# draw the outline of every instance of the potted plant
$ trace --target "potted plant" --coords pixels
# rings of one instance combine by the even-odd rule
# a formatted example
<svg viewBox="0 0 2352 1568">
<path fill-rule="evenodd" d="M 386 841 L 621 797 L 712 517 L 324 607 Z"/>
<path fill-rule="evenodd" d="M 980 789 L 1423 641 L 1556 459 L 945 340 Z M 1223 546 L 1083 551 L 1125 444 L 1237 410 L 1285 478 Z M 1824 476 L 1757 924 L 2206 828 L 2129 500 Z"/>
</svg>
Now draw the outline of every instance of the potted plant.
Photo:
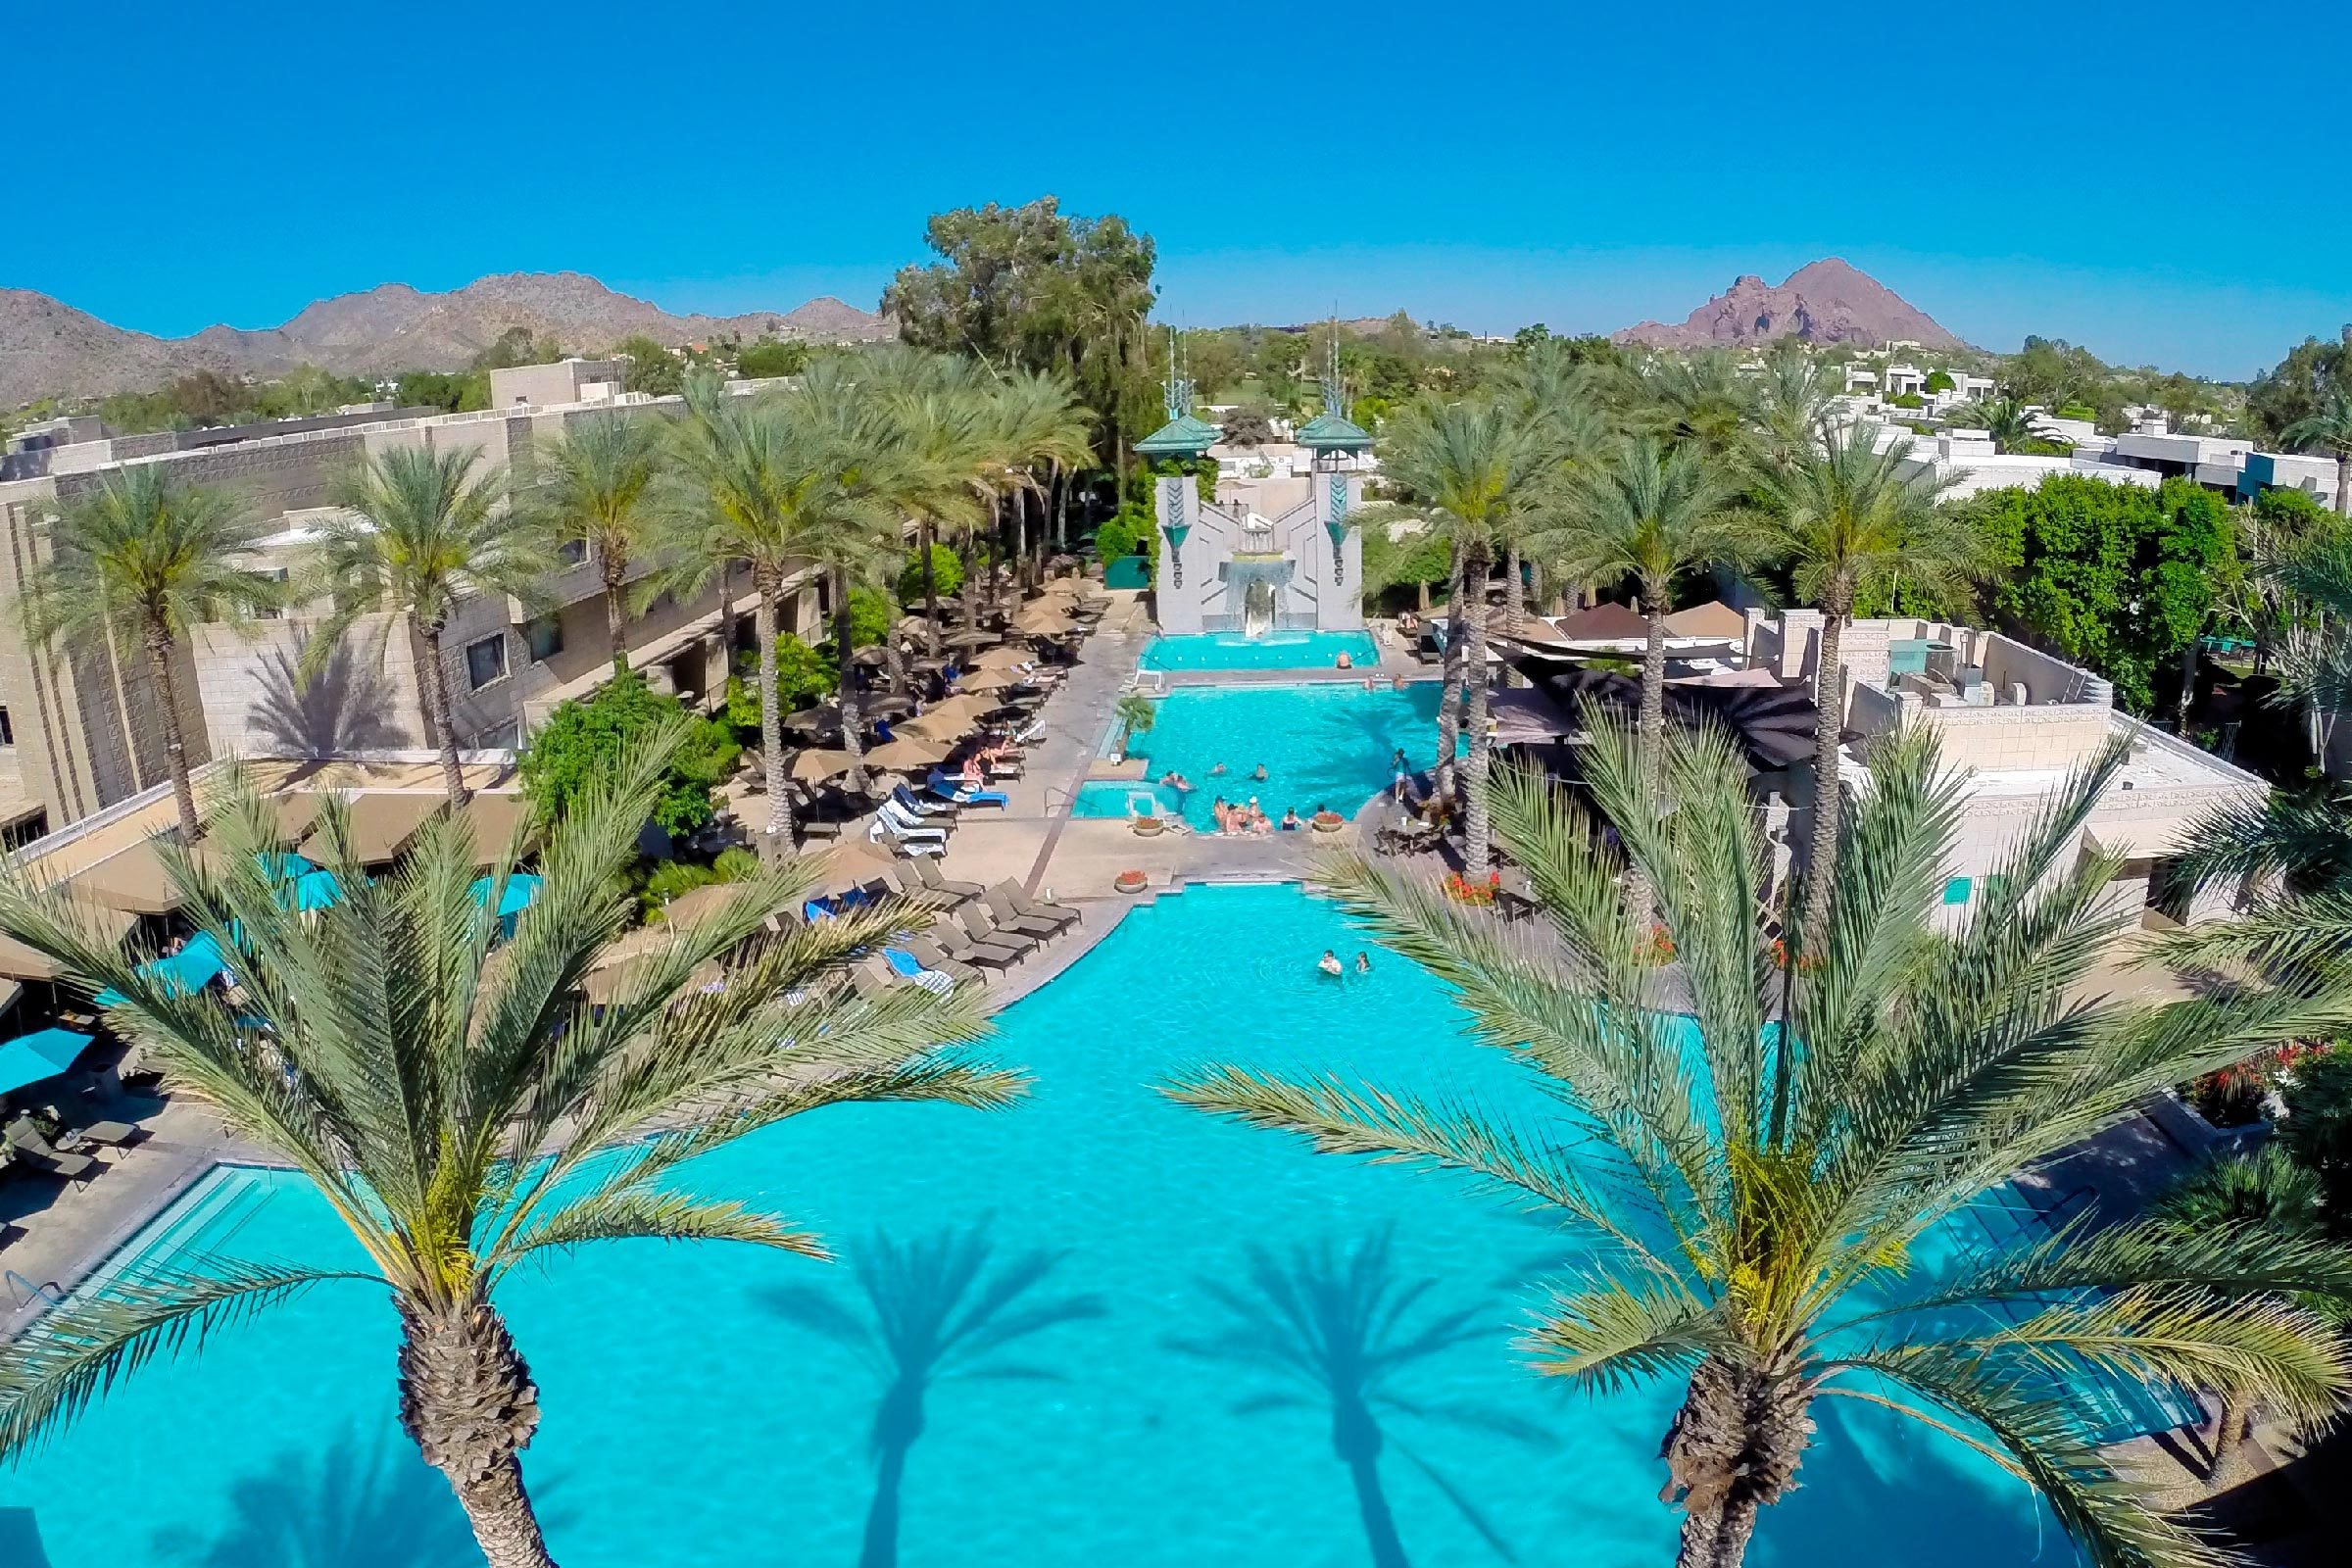
<svg viewBox="0 0 2352 1568">
<path fill-rule="evenodd" d="M 1139 836 L 1156 836 L 1165 830 L 1165 821 L 1157 815 L 1138 814 L 1131 818 L 1133 831 Z"/>
<path fill-rule="evenodd" d="M 1120 697 L 1114 708 L 1114 715 L 1119 726 L 1117 744 L 1119 760 L 1125 761 L 1132 737 L 1151 731 L 1155 719 L 1155 709 L 1151 700 L 1140 692 L 1131 691 Z"/>
<path fill-rule="evenodd" d="M 1114 889 L 1120 893 L 1130 895 L 1140 893 L 1147 888 L 1149 881 L 1147 873 L 1140 869 L 1126 869 L 1117 873 L 1114 879 Z"/>
<path fill-rule="evenodd" d="M 1346 818 L 1337 812 L 1327 808 L 1316 811 L 1310 820 L 1312 828 L 1317 832 L 1330 833 L 1341 831 L 1347 824 Z"/>
</svg>

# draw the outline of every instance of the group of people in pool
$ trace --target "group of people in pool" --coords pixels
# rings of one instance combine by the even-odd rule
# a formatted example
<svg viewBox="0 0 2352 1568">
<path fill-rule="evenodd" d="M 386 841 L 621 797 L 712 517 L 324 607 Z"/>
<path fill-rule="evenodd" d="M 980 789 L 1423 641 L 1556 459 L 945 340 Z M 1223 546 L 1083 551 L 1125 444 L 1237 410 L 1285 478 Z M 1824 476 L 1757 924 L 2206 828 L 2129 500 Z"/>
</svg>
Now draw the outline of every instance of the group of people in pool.
<svg viewBox="0 0 2352 1568">
<path fill-rule="evenodd" d="M 1212 804 L 1212 816 L 1217 832 L 1229 834 L 1266 834 L 1277 831 L 1300 831 L 1305 824 L 1295 807 L 1287 808 L 1278 820 L 1269 817 L 1254 794 L 1244 802 L 1229 802 L 1220 794 Z M 1184 795 L 1198 787 L 1181 772 L 1173 769 L 1158 777 L 1159 784 Z M 1254 767 L 1250 776 L 1253 782 L 1266 782 L 1269 777 L 1268 767 L 1262 762 Z M 1228 773 L 1227 765 L 1220 762 L 1210 769 L 1210 777 L 1222 776 Z M 1318 805 L 1318 813 L 1326 808 Z"/>
<path fill-rule="evenodd" d="M 1318 962 L 1317 967 L 1323 976 L 1336 979 L 1344 978 L 1345 968 L 1335 950 L 1327 950 Z M 1359 975 L 1368 975 L 1372 970 L 1367 951 L 1359 951 L 1354 961 L 1354 972 Z"/>
</svg>

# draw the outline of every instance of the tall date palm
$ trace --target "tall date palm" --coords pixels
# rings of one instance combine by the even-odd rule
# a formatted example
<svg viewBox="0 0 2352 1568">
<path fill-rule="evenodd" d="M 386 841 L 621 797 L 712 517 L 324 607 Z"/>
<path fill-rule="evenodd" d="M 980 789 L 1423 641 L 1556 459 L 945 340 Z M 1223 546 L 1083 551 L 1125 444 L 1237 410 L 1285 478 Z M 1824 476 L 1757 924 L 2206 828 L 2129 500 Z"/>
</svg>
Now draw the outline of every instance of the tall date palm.
<svg viewBox="0 0 2352 1568">
<path fill-rule="evenodd" d="M 203 832 L 193 794 L 172 658 L 192 625 L 214 621 L 236 622 L 285 602 L 281 579 L 262 568 L 259 542 L 265 530 L 237 502 L 220 492 L 180 482 L 161 464 L 121 467 L 61 507 L 50 521 L 50 555 L 27 575 L 20 611 L 29 640 L 46 648 L 94 636 L 111 648 L 135 641 L 145 655 L 163 728 L 167 759 L 182 838 L 192 841 Z"/>
<path fill-rule="evenodd" d="M 198 1352 L 209 1338 L 320 1284 L 361 1284 L 382 1291 L 399 1323 L 400 1422 L 427 1463 L 447 1478 L 490 1568 L 550 1568 L 519 1459 L 542 1420 L 538 1390 L 498 1303 L 516 1266 L 551 1252 L 612 1240 L 729 1241 L 822 1257 L 819 1240 L 779 1217 L 677 1186 L 682 1164 L 752 1131 L 827 1104 L 906 1099 L 1002 1106 L 1017 1082 L 936 1048 L 976 1038 L 985 1023 L 971 997 L 903 988 L 868 1002 L 841 982 L 840 965 L 892 928 L 887 912 L 763 935 L 819 878 L 799 861 L 738 886 L 721 909 L 633 965 L 621 995 L 592 1010 L 578 987 L 635 904 L 624 876 L 676 733 L 642 752 L 554 826 L 541 861 L 542 892 L 506 938 L 469 891 L 477 866 L 464 819 L 436 818 L 402 870 L 370 881 L 350 854 L 348 811 L 332 804 L 306 853 L 323 853 L 343 891 L 331 907 L 296 913 L 266 870 L 275 817 L 252 792 L 235 791 L 216 828 L 228 871 L 216 876 L 174 847 L 163 854 L 192 921 L 230 954 L 243 990 L 233 1009 L 215 991 L 181 994 L 81 924 L 67 902 L 15 876 L 0 881 L 0 930 L 56 959 L 76 983 L 120 994 L 107 1022 L 161 1062 L 172 1085 L 213 1105 L 315 1187 L 359 1244 L 362 1267 L 205 1260 L 145 1265 L 106 1292 L 70 1298 L 0 1349 L 0 1453 L 23 1449 L 156 1356 Z M 490 873 L 494 904 L 512 872 L 513 847 Z M 697 968 L 726 958 L 724 987 L 707 988 Z"/>
<path fill-rule="evenodd" d="M 651 552 L 656 538 L 655 487 L 663 460 L 664 434 L 656 418 L 608 411 L 587 416 L 572 425 L 542 459 L 543 474 L 529 501 L 558 540 L 586 542 L 597 563 L 605 604 L 611 660 L 617 674 L 628 668 L 626 589 L 631 565 Z"/>
<path fill-rule="evenodd" d="M 399 447 L 368 458 L 337 480 L 330 493 L 341 512 L 325 525 L 317 569 L 332 608 L 304 647 L 303 669 L 315 672 L 359 618 L 372 612 L 406 612 L 416 631 L 414 663 L 419 694 L 452 805 L 462 805 L 469 795 L 460 760 L 442 638 L 460 602 L 474 595 L 504 595 L 533 606 L 543 601 L 539 580 L 562 563 L 541 529 L 508 507 L 504 472 L 482 469 L 478 449 L 443 453 Z"/>
<path fill-rule="evenodd" d="M 1480 1043 L 1508 1052 L 1543 1080 L 1546 1120 L 1330 1078 L 1293 1081 L 1239 1065 L 1204 1066 L 1167 1086 L 1177 1101 L 1248 1124 L 1304 1135 L 1316 1150 L 1469 1174 L 1545 1211 L 1576 1249 L 1525 1341 L 1538 1369 L 1592 1396 L 1671 1378 L 1686 1391 L 1662 1446 L 1670 1498 L 1682 1508 L 1681 1568 L 1736 1568 L 1766 1507 L 1795 1485 L 1818 1399 L 1852 1398 L 1919 1420 L 2034 1485 L 2094 1563 L 2122 1568 L 2216 1566 L 2229 1555 L 2141 1502 L 2111 1473 L 2081 1416 L 2085 1383 L 2180 1384 L 2308 1425 L 2328 1419 L 2352 1388 L 2352 1349 L 2282 1293 L 2352 1286 L 2352 1252 L 2246 1226 L 2182 1234 L 2160 1220 L 2059 1228 L 2031 1244 L 1931 1269 L 1931 1232 L 1975 1223 L 1963 1210 L 1991 1189 L 2111 1122 L 2157 1089 L 2291 1038 L 2339 1028 L 2352 1001 L 2326 982 L 2245 990 L 2158 1007 L 2069 997 L 2129 915 L 2106 912 L 2113 858 L 2078 857 L 2082 822 L 2124 760 L 2119 746 L 2081 773 L 2024 834 L 1965 927 L 1946 935 L 1934 924 L 1962 797 L 1925 730 L 1895 737 L 1873 756 L 1874 788 L 1848 816 L 1824 941 L 1785 965 L 1758 917 L 1772 865 L 1736 742 L 1718 731 L 1675 732 L 1665 763 L 1677 808 L 1660 815 L 1626 727 L 1598 717 L 1587 776 L 1602 817 L 1656 889 L 1690 1013 L 1656 1011 L 1655 972 L 1626 940 L 1614 850 L 1585 807 L 1544 779 L 1514 771 L 1494 788 L 1497 828 L 1529 874 L 1557 944 L 1530 945 L 1429 886 L 1353 857 L 1337 860 L 1326 878 L 1348 909 L 1456 990 Z"/>
</svg>

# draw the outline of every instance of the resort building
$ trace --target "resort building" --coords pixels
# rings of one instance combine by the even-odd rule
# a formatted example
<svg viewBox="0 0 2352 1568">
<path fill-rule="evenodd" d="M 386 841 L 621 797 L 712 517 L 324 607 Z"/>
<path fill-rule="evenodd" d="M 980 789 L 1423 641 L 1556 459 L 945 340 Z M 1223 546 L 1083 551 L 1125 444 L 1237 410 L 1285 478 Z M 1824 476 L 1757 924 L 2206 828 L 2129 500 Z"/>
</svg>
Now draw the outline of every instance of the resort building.
<svg viewBox="0 0 2352 1568">
<path fill-rule="evenodd" d="M 2081 854 L 2124 857 L 2112 888 L 2117 906 L 2200 920 L 2227 917 L 2245 890 L 2214 886 L 2181 903 L 2166 882 L 2164 865 L 2191 822 L 2219 806 L 2264 798 L 2268 788 L 2257 776 L 2115 710 L 2111 683 L 1999 633 L 1918 619 L 1865 619 L 1848 624 L 1840 644 L 1845 674 L 1841 784 L 1852 792 L 1869 789 L 1868 747 L 1898 724 L 1927 724 L 1937 733 L 1946 764 L 1967 770 L 1965 810 L 1943 898 L 1955 925 L 1983 891 L 1983 878 L 1997 866 L 2067 780 L 2118 736 L 2129 738 L 2130 759 L 2082 830 Z M 1786 682 L 1812 682 L 1818 667 L 1822 620 L 1819 611 L 1749 612 L 1744 642 L 1748 663 Z M 1764 780 L 1777 837 L 1791 848 L 1804 844 L 1803 802 L 1811 797 L 1809 777 Z"/>
<path fill-rule="evenodd" d="M 1153 482 L 1154 514 L 1163 542 L 1155 580 L 1157 619 L 1171 635 L 1282 631 L 1350 631 L 1362 628 L 1360 510 L 1373 441 L 1369 434 L 1337 413 L 1326 413 L 1298 427 L 1292 441 L 1305 459 L 1303 466 L 1217 480 L 1215 500 L 1201 496 L 1194 471 L 1163 474 Z M 1190 384 L 1172 376 L 1167 398 L 1168 422 L 1136 445 L 1137 454 L 1195 469 L 1208 461 L 1220 430 L 1191 414 Z M 1342 407 L 1335 379 L 1326 383 L 1325 409 Z"/>
<path fill-rule="evenodd" d="M 505 471 L 516 489 L 530 485 L 537 457 L 575 420 L 625 408 L 634 418 L 675 416 L 683 400 L 627 393 L 624 361 L 571 361 L 492 372 L 492 409 L 464 415 L 372 406 L 330 416 L 226 428 L 117 437 L 86 416 L 31 427 L 12 441 L 0 478 L 0 836 L 15 844 L 158 787 L 168 776 L 145 662 L 99 645 L 41 650 L 26 647 L 15 607 L 22 584 L 45 552 L 46 518 L 55 508 L 132 464 L 165 464 L 186 481 L 231 490 L 271 526 L 264 567 L 294 575 L 321 532 L 335 479 L 365 458 L 400 448 L 478 453 L 482 471 Z M 182 725 L 194 762 L 232 757 L 308 758 L 396 756 L 430 744 L 415 675 L 414 631 L 403 615 L 367 616 L 305 681 L 299 670 L 315 619 L 298 607 L 281 620 L 198 627 L 176 652 Z M 584 542 L 541 589 L 552 609 L 536 617 L 504 596 L 463 603 L 442 637 L 455 727 L 463 746 L 482 754 L 510 751 L 560 702 L 591 692 L 611 675 L 600 564 Z M 719 646 L 720 601 L 715 587 L 689 604 L 659 598 L 628 625 L 629 662 L 657 686 L 706 707 L 723 699 L 727 655 Z M 787 629 L 811 630 L 820 612 L 816 585 L 795 576 L 784 607 Z M 744 626 L 755 607 L 748 579 L 730 584 Z M 655 564 L 632 563 L 632 582 Z"/>
</svg>

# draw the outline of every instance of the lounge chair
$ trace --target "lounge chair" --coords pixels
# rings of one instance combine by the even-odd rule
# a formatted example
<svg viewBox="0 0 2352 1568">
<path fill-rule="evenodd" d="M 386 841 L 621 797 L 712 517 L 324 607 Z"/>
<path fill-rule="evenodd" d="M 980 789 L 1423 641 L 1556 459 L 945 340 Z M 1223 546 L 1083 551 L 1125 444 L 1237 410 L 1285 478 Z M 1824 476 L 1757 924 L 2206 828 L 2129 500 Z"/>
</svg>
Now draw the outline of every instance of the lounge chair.
<svg viewBox="0 0 2352 1568">
<path fill-rule="evenodd" d="M 1008 806 L 1008 797 L 1001 792 L 966 788 L 956 781 L 949 779 L 941 770 L 934 768 L 927 778 L 927 786 L 936 797 L 961 805 L 991 805 L 1001 808 Z"/>
<path fill-rule="evenodd" d="M 954 830 L 956 823 L 952 818 L 931 819 L 899 807 L 895 802 L 884 800 L 876 809 L 877 818 L 890 822 L 896 828 L 908 835 L 931 835 L 943 839 Z"/>
<path fill-rule="evenodd" d="M 998 885 L 1013 908 L 1025 916 L 1053 921 L 1057 929 L 1076 923 L 1082 918 L 1081 911 L 1069 906 L 1033 899 L 1015 882 L 1008 879 Z"/>
<path fill-rule="evenodd" d="M 1009 738 L 1010 744 L 1026 747 L 1042 739 L 1045 733 L 1045 725 L 1042 718 L 1033 717 L 1030 721 L 1014 732 Z"/>
<path fill-rule="evenodd" d="M 21 1115 L 6 1128 L 5 1140 L 14 1152 L 14 1162 L 24 1168 L 79 1181 L 101 1168 L 98 1160 L 91 1155 L 61 1151 L 53 1146 L 27 1116 Z"/>
<path fill-rule="evenodd" d="M 953 977 L 945 973 L 925 967 L 911 953 L 902 948 L 887 948 L 882 955 L 893 972 L 901 978 L 939 995 L 945 995 L 954 985 Z"/>
<path fill-rule="evenodd" d="M 958 901 L 979 897 L 984 890 L 980 884 L 946 877 L 935 862 L 918 860 L 907 868 L 924 887 L 955 897 Z"/>
<path fill-rule="evenodd" d="M 909 857 L 936 856 L 945 853 L 944 833 L 931 836 L 911 836 L 901 832 L 878 817 L 869 827 L 866 836 L 870 843 L 896 845 L 902 855 Z"/>
<path fill-rule="evenodd" d="M 890 797 L 891 803 L 917 816 L 953 816 L 958 808 L 955 803 L 939 801 L 926 802 L 916 797 L 902 780 L 894 788 Z"/>
<path fill-rule="evenodd" d="M 1022 957 L 1022 950 L 976 938 L 944 918 L 932 927 L 929 936 L 953 961 L 1002 970 L 1008 969 Z"/>
<path fill-rule="evenodd" d="M 977 968 L 951 958 L 934 943 L 923 937 L 909 936 L 902 940 L 902 947 L 925 967 L 946 974 L 958 983 L 978 984 L 984 978 Z"/>
<path fill-rule="evenodd" d="M 889 889 L 889 894 L 923 911 L 935 913 L 950 909 L 962 901 L 959 897 L 926 885 L 919 877 L 911 874 L 912 861 L 906 870 L 894 869 L 884 873 L 881 883 Z"/>
<path fill-rule="evenodd" d="M 1054 920 L 1025 915 L 1011 904 L 1005 894 L 1005 884 L 1000 883 L 987 891 L 981 902 L 999 930 L 1009 930 L 1043 940 L 1057 934 L 1061 927 Z"/>
<path fill-rule="evenodd" d="M 1042 946 L 1041 937 L 1016 929 L 1008 929 L 995 922 L 978 903 L 968 903 L 956 912 L 956 918 L 973 939 L 1011 948 L 1024 956 Z"/>
<path fill-rule="evenodd" d="M 849 971 L 853 988 L 861 996 L 872 999 L 887 995 L 888 983 L 866 966 L 858 965 Z"/>
</svg>

